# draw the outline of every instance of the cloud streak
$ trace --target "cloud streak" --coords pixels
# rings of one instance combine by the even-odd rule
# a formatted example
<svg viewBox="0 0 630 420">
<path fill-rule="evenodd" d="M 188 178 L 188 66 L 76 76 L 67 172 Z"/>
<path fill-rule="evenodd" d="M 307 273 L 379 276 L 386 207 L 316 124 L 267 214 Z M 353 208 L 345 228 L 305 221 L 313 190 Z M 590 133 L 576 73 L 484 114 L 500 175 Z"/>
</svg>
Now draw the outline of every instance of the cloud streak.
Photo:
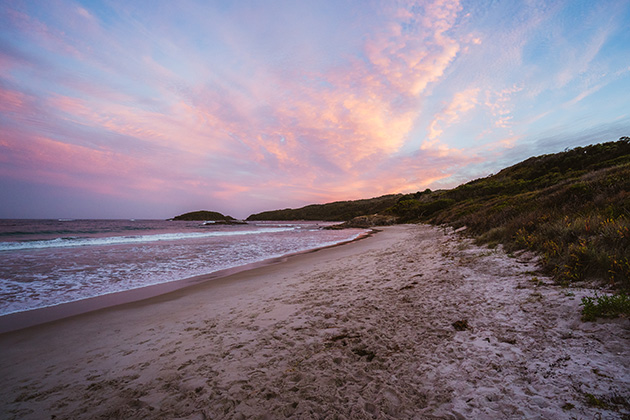
<svg viewBox="0 0 630 420">
<path fill-rule="evenodd" d="M 244 217 L 253 211 L 446 186 L 498 169 L 491 165 L 519 150 L 533 152 L 544 149 L 536 139 L 578 120 L 574 132 L 589 124 L 603 127 L 627 116 L 620 91 L 628 87 L 628 35 L 623 26 L 630 7 L 619 2 L 591 5 L 533 3 L 529 6 L 506 4 L 491 7 L 482 2 L 470 5 L 454 0 L 379 2 L 317 2 L 313 4 L 239 2 L 235 4 L 193 1 L 170 4 L 59 0 L 54 6 L 14 2 L 0 6 L 0 151 L 0 185 L 52 186 L 71 190 L 86 200 L 110 200 L 114 209 L 129 208 L 132 217 L 167 217 L 181 207 L 200 206 Z M 21 217 L 9 204 L 2 204 L 0 217 Z M 572 26 L 581 18 L 585 26 L 579 31 Z M 568 131 L 564 147 L 573 145 Z M 83 217 L 108 217 L 106 207 L 102 214 Z M 611 7 L 616 13 L 602 21 Z M 46 217 L 34 210 L 31 217 Z"/>
</svg>

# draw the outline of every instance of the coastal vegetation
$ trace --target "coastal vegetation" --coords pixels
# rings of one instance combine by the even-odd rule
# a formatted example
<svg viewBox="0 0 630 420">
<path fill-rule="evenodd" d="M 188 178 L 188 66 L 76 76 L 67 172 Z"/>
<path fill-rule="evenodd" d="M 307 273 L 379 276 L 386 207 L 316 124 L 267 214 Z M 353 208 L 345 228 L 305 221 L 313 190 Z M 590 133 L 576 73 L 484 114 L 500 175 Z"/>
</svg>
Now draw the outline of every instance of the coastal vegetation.
<svg viewBox="0 0 630 420">
<path fill-rule="evenodd" d="M 286 209 L 270 211 L 250 215 L 246 220 L 250 221 L 271 220 L 277 221 L 282 220 L 308 220 L 331 221 L 347 221 L 357 217 L 383 212 L 395 205 L 402 194 L 393 194 L 369 199 L 365 199 L 350 201 L 342 201 L 324 204 L 315 204 L 296 209 Z"/>
<path fill-rule="evenodd" d="M 533 157 L 487 177 L 474 180 L 452 189 L 432 191 L 428 189 L 411 194 L 394 194 L 368 199 L 311 205 L 296 209 L 284 209 L 253 214 L 246 220 L 317 220 L 346 222 L 340 227 L 360 227 L 397 223 L 426 223 L 451 226 L 455 229 L 463 229 L 479 243 L 494 247 L 501 244 L 509 254 L 519 250 L 533 251 L 541 257 L 542 269 L 562 284 L 566 285 L 587 280 L 598 280 L 619 291 L 630 292 L 630 137 L 622 137 L 618 141 L 568 149 L 563 152 Z M 232 217 L 213 212 L 202 211 L 177 216 L 174 220 L 217 220 L 234 221 Z M 596 299 L 585 303 L 586 312 L 605 304 Z M 628 313 L 627 305 L 623 304 L 619 313 Z"/>
<path fill-rule="evenodd" d="M 564 152 L 533 157 L 490 176 L 472 181 L 449 190 L 432 191 L 428 189 L 411 194 L 390 195 L 366 200 L 348 201 L 266 212 L 250 216 L 247 220 L 331 220 L 346 221 L 346 226 L 353 226 L 352 218 L 363 225 L 367 217 L 377 221 L 394 219 L 399 223 L 426 223 L 451 226 L 456 229 L 462 228 L 478 242 L 492 247 L 502 244 L 506 251 L 529 250 L 541 256 L 542 268 L 560 283 L 565 285 L 586 280 L 600 280 L 619 290 L 630 291 L 630 137 L 623 137 L 617 141 L 569 149 Z"/>
<path fill-rule="evenodd" d="M 599 317 L 608 318 L 614 318 L 620 315 L 630 315 L 630 296 L 623 293 L 615 295 L 596 295 L 593 297 L 583 297 L 581 306 L 583 306 L 582 313 L 582 319 L 585 321 L 593 321 Z"/>
<path fill-rule="evenodd" d="M 561 283 L 566 284 L 588 279 L 601 279 L 618 289 L 630 290 L 630 138 L 624 137 L 618 141 L 576 148 L 555 154 L 533 157 L 491 176 L 469 182 L 454 189 L 403 195 L 388 213 L 398 216 L 398 222 L 425 222 L 435 224 L 446 224 L 456 228 L 463 228 L 479 242 L 492 246 L 503 244 L 507 251 L 528 250 L 538 253 L 541 257 L 543 268 Z"/>
</svg>

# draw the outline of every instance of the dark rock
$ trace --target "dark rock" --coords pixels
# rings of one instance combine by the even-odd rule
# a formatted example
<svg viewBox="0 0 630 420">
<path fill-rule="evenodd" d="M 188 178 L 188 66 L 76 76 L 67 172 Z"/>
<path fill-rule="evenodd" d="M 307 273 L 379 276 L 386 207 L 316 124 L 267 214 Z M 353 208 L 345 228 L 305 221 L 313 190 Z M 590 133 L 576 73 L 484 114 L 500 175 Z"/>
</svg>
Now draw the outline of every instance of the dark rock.
<svg viewBox="0 0 630 420">
<path fill-rule="evenodd" d="M 246 224 L 246 222 L 241 221 L 237 220 L 230 216 L 226 216 L 218 212 L 210 211 L 199 211 L 191 212 L 176 216 L 171 220 L 180 221 L 205 221 L 207 225 L 216 224 Z"/>
</svg>

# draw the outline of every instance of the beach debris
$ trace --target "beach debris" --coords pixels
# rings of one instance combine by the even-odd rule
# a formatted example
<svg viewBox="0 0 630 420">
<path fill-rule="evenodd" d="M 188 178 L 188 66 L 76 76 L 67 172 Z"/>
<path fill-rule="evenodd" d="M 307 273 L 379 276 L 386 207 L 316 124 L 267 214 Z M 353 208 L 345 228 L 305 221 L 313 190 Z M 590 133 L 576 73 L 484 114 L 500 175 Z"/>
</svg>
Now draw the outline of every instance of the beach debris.
<svg viewBox="0 0 630 420">
<path fill-rule="evenodd" d="M 455 330 L 460 331 L 464 331 L 469 329 L 468 321 L 466 320 L 458 320 L 452 324 Z"/>
<path fill-rule="evenodd" d="M 374 359 L 375 355 L 374 351 L 368 350 L 364 347 L 357 347 L 352 349 L 352 352 L 360 357 L 362 357 L 366 356 L 367 361 L 370 362 Z"/>
</svg>

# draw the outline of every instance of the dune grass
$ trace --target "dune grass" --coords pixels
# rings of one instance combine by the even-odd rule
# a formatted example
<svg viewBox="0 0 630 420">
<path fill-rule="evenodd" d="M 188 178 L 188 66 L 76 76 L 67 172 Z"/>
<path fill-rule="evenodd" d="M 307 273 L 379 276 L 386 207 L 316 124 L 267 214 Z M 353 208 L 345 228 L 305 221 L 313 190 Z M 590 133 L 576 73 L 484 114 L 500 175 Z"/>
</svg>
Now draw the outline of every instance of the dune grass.
<svg viewBox="0 0 630 420">
<path fill-rule="evenodd" d="M 389 212 L 399 217 L 400 222 L 422 221 L 437 224 L 447 224 L 457 228 L 465 226 L 478 242 L 493 246 L 501 243 L 509 253 L 522 249 L 534 251 L 541 255 L 544 269 L 555 277 L 558 282 L 567 284 L 588 279 L 596 279 L 606 282 L 619 290 L 630 290 L 630 138 L 624 137 L 618 141 L 577 148 L 560 153 L 532 158 L 506 169 L 495 175 L 467 183 L 451 190 L 419 192 L 402 196 Z"/>
</svg>

